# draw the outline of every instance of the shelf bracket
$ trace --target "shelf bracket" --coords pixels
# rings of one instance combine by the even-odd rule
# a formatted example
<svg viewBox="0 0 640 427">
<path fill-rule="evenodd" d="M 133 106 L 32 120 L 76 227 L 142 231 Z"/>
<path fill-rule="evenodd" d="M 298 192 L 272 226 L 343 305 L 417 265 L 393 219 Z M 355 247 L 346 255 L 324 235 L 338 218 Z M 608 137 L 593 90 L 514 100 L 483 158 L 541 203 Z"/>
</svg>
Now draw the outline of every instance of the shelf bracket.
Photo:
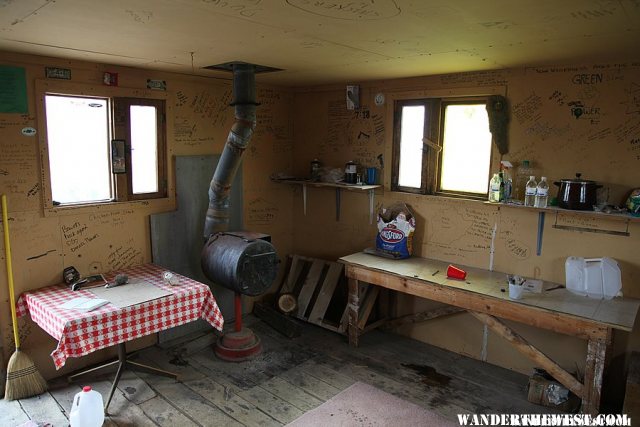
<svg viewBox="0 0 640 427">
<path fill-rule="evenodd" d="M 340 221 L 341 200 L 341 189 L 337 188 L 336 189 L 336 203 L 335 201 L 336 209 L 336 221 Z"/>
<path fill-rule="evenodd" d="M 536 255 L 539 256 L 541 255 L 542 247 L 542 242 L 544 227 L 545 217 L 545 213 L 546 212 L 542 211 L 538 213 L 538 223 L 537 244 L 537 248 Z"/>
<path fill-rule="evenodd" d="M 371 189 L 368 191 L 369 203 L 369 224 L 373 224 L 374 210 L 374 191 L 375 190 Z"/>
<path fill-rule="evenodd" d="M 306 184 L 302 184 L 303 198 L 303 210 L 304 216 L 306 216 L 307 210 L 307 186 Z"/>
</svg>

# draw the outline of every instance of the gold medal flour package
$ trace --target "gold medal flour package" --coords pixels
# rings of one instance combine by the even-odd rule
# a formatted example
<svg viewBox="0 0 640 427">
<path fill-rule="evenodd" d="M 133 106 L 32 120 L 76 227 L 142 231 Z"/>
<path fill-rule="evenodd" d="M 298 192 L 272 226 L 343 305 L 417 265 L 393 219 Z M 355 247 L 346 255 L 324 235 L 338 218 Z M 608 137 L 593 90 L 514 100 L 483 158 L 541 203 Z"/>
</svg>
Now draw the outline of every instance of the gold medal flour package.
<svg viewBox="0 0 640 427">
<path fill-rule="evenodd" d="M 378 228 L 378 234 L 376 240 L 376 250 L 397 259 L 402 259 L 410 257 L 412 253 L 412 239 L 415 228 L 415 218 L 405 203 L 397 203 L 388 207 L 381 208 L 378 214 L 377 224 Z"/>
</svg>

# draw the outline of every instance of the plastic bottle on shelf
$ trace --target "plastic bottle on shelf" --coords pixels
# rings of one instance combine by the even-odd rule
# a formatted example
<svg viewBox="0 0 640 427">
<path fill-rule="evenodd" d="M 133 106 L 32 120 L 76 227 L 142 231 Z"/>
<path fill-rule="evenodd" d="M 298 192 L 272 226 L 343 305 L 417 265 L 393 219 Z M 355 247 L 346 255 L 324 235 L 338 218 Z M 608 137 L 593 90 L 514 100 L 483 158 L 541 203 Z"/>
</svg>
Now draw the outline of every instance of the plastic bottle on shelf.
<svg viewBox="0 0 640 427">
<path fill-rule="evenodd" d="M 534 207 L 537 190 L 537 183 L 535 180 L 535 176 L 531 175 L 529 178 L 528 182 L 526 183 L 525 190 L 524 202 L 525 206 L 529 206 Z"/>
<path fill-rule="evenodd" d="M 85 386 L 82 392 L 80 392 L 75 395 L 70 413 L 70 427 L 95 427 L 102 426 L 104 422 L 104 415 L 103 400 L 101 394 L 91 389 L 91 386 Z"/>
<path fill-rule="evenodd" d="M 501 161 L 501 165 L 502 169 L 504 186 L 504 196 L 503 201 L 508 202 L 513 198 L 513 184 L 510 172 L 510 168 L 512 168 L 512 164 L 508 161 Z"/>
<path fill-rule="evenodd" d="M 538 208 L 546 208 L 548 203 L 548 196 L 549 186 L 546 180 L 546 177 L 543 176 L 537 186 L 535 198 L 535 202 L 534 206 Z"/>
<path fill-rule="evenodd" d="M 488 200 L 491 202 L 500 202 L 500 196 L 501 182 L 500 175 L 495 172 L 489 184 L 489 191 Z"/>
<path fill-rule="evenodd" d="M 513 194 L 513 198 L 519 200 L 524 201 L 525 197 L 525 190 L 530 176 L 534 175 L 533 169 L 530 165 L 530 160 L 523 160 L 520 165 L 517 169 Z"/>
</svg>

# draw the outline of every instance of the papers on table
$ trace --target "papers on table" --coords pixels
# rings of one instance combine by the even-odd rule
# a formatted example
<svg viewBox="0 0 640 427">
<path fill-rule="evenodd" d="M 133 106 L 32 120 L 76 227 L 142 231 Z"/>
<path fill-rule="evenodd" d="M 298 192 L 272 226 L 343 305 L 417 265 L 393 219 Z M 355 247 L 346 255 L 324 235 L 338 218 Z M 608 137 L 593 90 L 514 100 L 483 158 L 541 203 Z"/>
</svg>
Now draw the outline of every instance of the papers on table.
<svg viewBox="0 0 640 427">
<path fill-rule="evenodd" d="M 151 283 L 141 280 L 129 281 L 129 283 L 110 288 L 95 288 L 88 290 L 99 298 L 107 300 L 112 304 L 119 308 L 123 308 L 148 301 L 154 300 L 172 294 L 172 293 L 156 286 Z"/>
<path fill-rule="evenodd" d="M 77 297 L 60 305 L 59 307 L 64 309 L 75 310 L 86 312 L 91 311 L 109 303 L 109 301 L 104 299 L 98 298 L 81 297 Z"/>
</svg>

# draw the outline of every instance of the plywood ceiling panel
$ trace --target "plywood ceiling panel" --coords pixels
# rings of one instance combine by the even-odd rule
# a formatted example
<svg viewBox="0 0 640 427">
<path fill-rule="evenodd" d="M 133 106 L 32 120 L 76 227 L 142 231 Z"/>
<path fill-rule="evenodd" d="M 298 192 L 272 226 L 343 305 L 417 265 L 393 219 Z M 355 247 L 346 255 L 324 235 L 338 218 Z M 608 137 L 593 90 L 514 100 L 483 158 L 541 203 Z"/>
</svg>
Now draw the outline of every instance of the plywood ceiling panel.
<svg viewBox="0 0 640 427">
<path fill-rule="evenodd" d="M 0 49 L 123 65 L 132 65 L 205 75 L 216 75 L 201 67 L 236 60 L 282 68 L 286 71 L 258 77 L 275 84 L 300 85 L 469 71 L 483 69 L 609 58 L 637 60 L 640 36 L 640 2 L 633 0 L 505 0 L 486 2 L 471 0 L 428 0 L 418 1 L 386 0 L 343 1 L 303 0 L 55 0 L 0 0 Z"/>
</svg>

